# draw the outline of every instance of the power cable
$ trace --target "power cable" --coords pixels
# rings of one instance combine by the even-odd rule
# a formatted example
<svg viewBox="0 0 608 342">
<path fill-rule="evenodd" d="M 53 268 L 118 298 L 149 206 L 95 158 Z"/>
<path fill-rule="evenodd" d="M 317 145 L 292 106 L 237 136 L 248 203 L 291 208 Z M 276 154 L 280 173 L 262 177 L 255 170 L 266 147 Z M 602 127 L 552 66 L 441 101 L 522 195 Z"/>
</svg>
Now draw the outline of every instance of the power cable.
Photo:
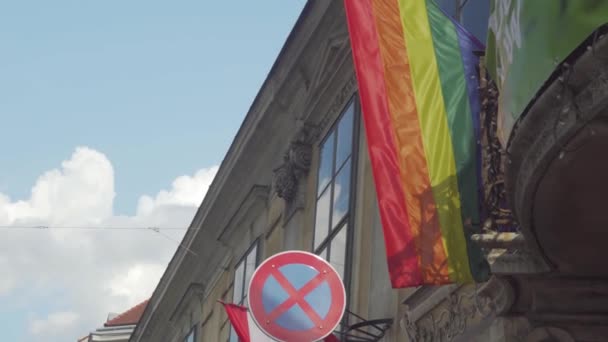
<svg viewBox="0 0 608 342">
<path fill-rule="evenodd" d="M 142 227 L 136 227 L 132 226 L 130 227 L 122 226 L 124 227 L 116 226 L 63 226 L 41 225 L 34 225 L 30 226 L 20 225 L 5 225 L 0 227 L 0 229 L 7 230 L 155 230 L 153 231 L 160 230 L 196 230 L 199 228 L 177 227 L 158 227 L 154 226 Z"/>
<path fill-rule="evenodd" d="M 0 226 L 0 230 L 72 230 L 114 230 L 112 231 L 121 230 L 130 230 L 151 231 L 156 233 L 164 238 L 173 242 L 195 256 L 198 257 L 197 253 L 193 251 L 178 240 L 162 232 L 164 230 L 187 230 L 188 228 L 166 227 L 125 227 L 101 226 L 51 226 L 47 225 L 29 226 L 19 226 L 16 225 L 12 226 Z M 192 230 L 198 230 L 198 228 L 190 228 Z"/>
<path fill-rule="evenodd" d="M 186 251 L 192 254 L 197 257 L 200 256 L 195 252 L 193 251 L 182 243 L 182 242 L 177 240 L 173 238 L 168 235 L 161 232 L 160 229 L 154 228 L 148 228 L 151 230 L 157 233 L 165 238 L 178 244 L 180 248 L 181 247 L 184 248 Z"/>
</svg>

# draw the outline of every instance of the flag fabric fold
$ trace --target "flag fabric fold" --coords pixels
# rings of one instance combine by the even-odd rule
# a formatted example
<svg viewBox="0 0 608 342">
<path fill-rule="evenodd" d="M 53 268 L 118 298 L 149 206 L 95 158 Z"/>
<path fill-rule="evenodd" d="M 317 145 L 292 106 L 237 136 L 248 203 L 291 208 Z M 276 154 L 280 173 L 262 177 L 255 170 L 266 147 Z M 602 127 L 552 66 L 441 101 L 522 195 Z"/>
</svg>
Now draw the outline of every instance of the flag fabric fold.
<svg viewBox="0 0 608 342">
<path fill-rule="evenodd" d="M 368 145 L 384 234 L 389 271 L 393 288 L 401 288 L 429 284 L 465 283 L 485 279 L 488 269 L 480 250 L 472 244 L 469 238 L 480 221 L 480 201 L 481 197 L 479 131 L 479 104 L 477 70 L 478 58 L 473 51 L 484 49 L 483 45 L 443 12 L 432 0 L 344 0 Z"/>
<path fill-rule="evenodd" d="M 223 303 L 225 309 L 231 324 L 241 342 L 273 342 L 274 340 L 269 337 L 258 328 L 247 308 L 232 304 Z"/>
<path fill-rule="evenodd" d="M 274 342 L 275 340 L 269 337 L 258 328 L 249 311 L 248 308 L 238 305 L 220 302 L 224 307 L 232 326 L 239 338 L 240 342 Z M 325 342 L 339 342 L 339 339 L 335 335 L 331 335 L 322 340 Z"/>
</svg>

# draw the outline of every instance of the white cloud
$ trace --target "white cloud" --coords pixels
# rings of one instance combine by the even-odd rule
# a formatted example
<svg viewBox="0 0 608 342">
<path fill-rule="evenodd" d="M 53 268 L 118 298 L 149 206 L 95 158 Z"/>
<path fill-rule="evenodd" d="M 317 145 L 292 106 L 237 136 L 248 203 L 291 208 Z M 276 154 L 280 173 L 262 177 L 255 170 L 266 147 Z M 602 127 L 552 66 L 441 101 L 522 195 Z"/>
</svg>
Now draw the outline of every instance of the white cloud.
<svg viewBox="0 0 608 342">
<path fill-rule="evenodd" d="M 4 201 L 0 202 L 0 217 L 4 218 L 6 223 L 17 223 L 27 221 L 43 221 L 49 224 L 95 223 L 112 215 L 112 207 L 114 195 L 114 175 L 112 165 L 102 153 L 82 147 L 76 150 L 70 159 L 62 163 L 62 168 L 48 171 L 39 177 L 31 192 L 31 198 L 26 201 L 19 201 L 11 203 L 9 198 L 4 195 Z"/>
<path fill-rule="evenodd" d="M 33 320 L 30 325 L 30 333 L 34 335 L 54 335 L 64 330 L 74 326 L 79 318 L 79 314 L 72 312 L 56 312 L 49 314 L 46 318 Z"/>
<path fill-rule="evenodd" d="M 127 272 L 116 277 L 107 282 L 107 288 L 109 289 L 112 296 L 120 296 L 126 298 L 128 302 L 134 303 L 139 301 L 143 298 L 148 298 L 153 291 L 158 281 L 165 269 L 163 265 L 155 264 L 135 264 L 129 268 Z"/>
<path fill-rule="evenodd" d="M 15 285 L 15 280 L 13 274 L 3 274 L 0 278 L 0 299 L 3 295 L 7 294 L 14 289 Z M 4 269 L 8 269 L 9 259 L 5 256 L 0 255 L 0 270 Z"/>
<path fill-rule="evenodd" d="M 137 215 L 148 215 L 163 206 L 187 206 L 198 205 L 202 200 L 201 189 L 208 189 L 218 168 L 213 166 L 212 168 L 204 169 L 197 171 L 194 176 L 181 176 L 175 179 L 172 184 L 172 189 L 168 191 L 163 190 L 158 193 L 155 198 L 148 196 L 143 196 L 140 198 L 137 210 Z"/>
<path fill-rule="evenodd" d="M 119 230 L 20 229 L 0 231 L 0 302 L 10 300 L 20 302 L 31 317 L 29 333 L 44 334 L 47 341 L 72 340 L 103 324 L 109 312 L 122 312 L 150 296 L 178 244 L 150 230 Z M 39 177 L 32 189 L 30 199 L 15 201 L 0 193 L 0 225 L 23 226 L 142 227 L 188 227 L 218 168 L 201 169 L 192 176 L 185 175 L 176 178 L 169 189 L 160 191 L 155 196 L 140 196 L 135 216 L 117 216 L 113 214 L 113 202 L 115 195 L 113 166 L 103 153 L 84 147 L 76 149 L 72 156 L 61 164 L 61 168 L 48 171 Z M 176 240 L 181 240 L 185 230 L 162 231 Z"/>
</svg>

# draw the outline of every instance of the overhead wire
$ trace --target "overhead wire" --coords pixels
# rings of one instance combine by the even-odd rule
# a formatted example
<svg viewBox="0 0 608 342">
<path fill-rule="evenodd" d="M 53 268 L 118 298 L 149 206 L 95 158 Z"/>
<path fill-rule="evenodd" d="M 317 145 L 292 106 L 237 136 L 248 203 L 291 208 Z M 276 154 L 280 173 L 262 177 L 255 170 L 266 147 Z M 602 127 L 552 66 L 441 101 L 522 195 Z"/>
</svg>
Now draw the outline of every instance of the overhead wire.
<svg viewBox="0 0 608 342">
<path fill-rule="evenodd" d="M 199 228 L 175 227 L 156 227 L 152 226 L 144 227 L 134 227 L 136 226 L 128 227 L 106 226 L 64 226 L 42 225 L 33 225 L 29 226 L 23 225 L 0 225 L 0 230 L 74 230 L 109 230 L 116 231 L 120 230 L 125 231 L 129 230 L 142 231 L 151 231 L 156 233 L 166 239 L 175 243 L 180 247 L 198 258 L 198 254 L 186 246 L 180 241 L 162 232 L 164 230 L 170 230 L 174 231 L 181 230 L 199 230 Z"/>
<path fill-rule="evenodd" d="M 168 235 L 161 232 L 160 229 L 150 228 L 149 229 L 157 233 L 165 238 L 178 244 L 180 248 L 181 247 L 184 248 L 186 251 L 192 254 L 197 257 L 200 256 L 195 252 L 193 251 L 182 243 L 181 241 L 177 241 L 179 240 L 173 238 Z"/>
<path fill-rule="evenodd" d="M 146 226 L 88 226 L 84 225 L 80 226 L 65 226 L 43 225 L 0 225 L 0 230 L 45 230 L 124 230 L 184 230 L 197 230 L 197 228 L 179 227 L 168 227 Z"/>
</svg>

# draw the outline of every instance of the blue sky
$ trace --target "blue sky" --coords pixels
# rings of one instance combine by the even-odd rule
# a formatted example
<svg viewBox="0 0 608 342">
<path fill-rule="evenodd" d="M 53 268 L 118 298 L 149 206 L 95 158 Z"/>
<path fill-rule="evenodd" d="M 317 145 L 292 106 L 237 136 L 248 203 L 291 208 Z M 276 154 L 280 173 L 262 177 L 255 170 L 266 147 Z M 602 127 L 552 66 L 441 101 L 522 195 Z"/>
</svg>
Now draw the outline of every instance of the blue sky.
<svg viewBox="0 0 608 342">
<path fill-rule="evenodd" d="M 115 165 L 117 194 L 114 208 L 121 213 L 132 213 L 139 195 L 155 191 L 168 184 L 177 175 L 193 172 L 199 168 L 219 163 L 302 7 L 304 0 L 226 1 L 87 0 L 27 1 L 0 1 L 0 115 L 3 120 L 0 137 L 0 191 L 16 199 L 27 198 L 32 184 L 42 172 L 56 166 L 59 161 L 70 155 L 76 145 L 85 145 L 105 153 Z"/>
<path fill-rule="evenodd" d="M 110 225 L 144 225 L 160 222 L 181 227 L 188 224 L 249 107 L 306 1 L 302 0 L 224 1 L 88 0 L 18 1 L 0 0 L 0 224 L 39 222 L 90 224 L 90 220 Z M 37 341 L 43 334 L 48 342 L 74 340 L 102 324 L 110 310 L 120 312 L 149 295 L 177 245 L 151 233 L 109 232 L 73 233 L 64 236 L 55 232 L 0 232 L 0 320 L 4 339 L 12 341 Z M 150 195 L 145 211 L 139 201 L 144 194 Z M 184 207 L 175 212 L 176 203 Z M 21 221 L 10 220 L 11 214 Z M 150 283 L 145 289 L 133 290 Z M 134 251 L 132 245 L 143 246 Z"/>
<path fill-rule="evenodd" d="M 304 0 L 243 1 L 234 6 L 222 1 L 147 1 L 89 0 L 30 1 L 0 1 L 0 112 L 3 122 L 0 137 L 0 191 L 18 200 L 29 196 L 30 186 L 41 173 L 56 165 L 58 160 L 70 154 L 75 145 L 86 145 L 104 152 L 115 165 L 117 193 L 115 208 L 119 213 L 132 213 L 138 196 L 166 185 L 176 175 L 220 162 L 241 121 L 303 5 Z M 475 22 L 476 13 L 467 11 L 464 20 L 476 34 L 482 35 L 485 23 Z M 487 7 L 485 0 L 470 0 L 469 8 Z M 451 0 L 439 0 L 450 7 Z"/>
</svg>

